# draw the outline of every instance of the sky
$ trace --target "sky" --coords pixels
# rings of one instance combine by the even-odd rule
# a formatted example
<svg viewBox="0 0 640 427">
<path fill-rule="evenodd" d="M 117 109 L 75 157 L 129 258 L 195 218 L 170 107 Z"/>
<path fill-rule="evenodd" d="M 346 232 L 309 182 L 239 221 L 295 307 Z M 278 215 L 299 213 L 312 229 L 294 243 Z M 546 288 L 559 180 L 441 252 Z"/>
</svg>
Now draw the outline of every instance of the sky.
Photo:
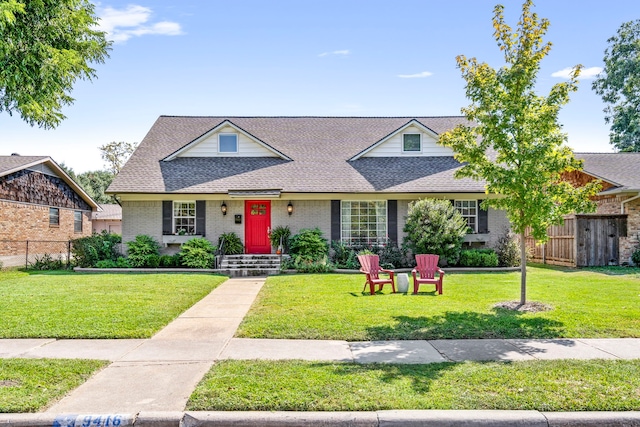
<svg viewBox="0 0 640 427">
<path fill-rule="evenodd" d="M 224 116 L 459 116 L 461 108 L 468 105 L 464 83 L 455 60 L 457 54 L 475 58 L 496 68 L 505 64 L 493 36 L 492 17 L 495 4 L 504 4 L 507 23 L 515 30 L 523 2 L 512 0 L 184 0 L 106 0 L 95 4 L 101 27 L 114 43 L 105 64 L 94 64 L 98 77 L 91 81 L 78 80 L 71 95 L 75 98 L 73 105 L 64 108 L 65 120 L 51 131 L 29 126 L 17 115 L 0 114 L 0 154 L 46 155 L 79 173 L 106 168 L 98 147 L 113 141 L 140 142 L 159 115 Z M 601 69 L 607 43 L 623 22 L 640 19 L 640 0 L 536 0 L 533 11 L 551 22 L 545 39 L 554 45 L 549 55 L 543 60 L 536 87 L 538 94 L 547 94 L 553 84 L 565 81 L 566 70 L 579 64 L 585 67 L 579 89 L 559 114 L 571 148 L 578 152 L 612 152 L 601 98 L 590 88 L 594 77 Z"/>
</svg>

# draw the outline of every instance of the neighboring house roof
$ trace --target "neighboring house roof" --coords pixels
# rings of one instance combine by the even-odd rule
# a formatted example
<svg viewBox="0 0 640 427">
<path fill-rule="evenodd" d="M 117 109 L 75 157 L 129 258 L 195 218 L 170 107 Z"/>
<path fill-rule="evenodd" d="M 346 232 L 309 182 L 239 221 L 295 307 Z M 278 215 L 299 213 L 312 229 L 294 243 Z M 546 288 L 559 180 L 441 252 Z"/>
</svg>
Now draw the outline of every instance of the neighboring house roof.
<svg viewBox="0 0 640 427">
<path fill-rule="evenodd" d="M 99 209 L 99 205 L 50 157 L 48 156 L 21 156 L 16 154 L 8 156 L 0 156 L 0 178 L 25 169 L 38 171 L 59 177 L 66 183 L 93 209 Z"/>
<path fill-rule="evenodd" d="M 583 160 L 583 172 L 608 182 L 615 186 L 602 192 L 605 193 L 630 192 L 640 191 L 640 153 L 575 153 L 575 157 Z"/>
<path fill-rule="evenodd" d="M 116 204 L 100 204 L 101 211 L 97 212 L 92 212 L 92 220 L 122 220 L 122 209 L 120 205 Z"/>
<path fill-rule="evenodd" d="M 484 183 L 468 179 L 454 179 L 453 174 L 461 165 L 450 155 L 434 157 L 405 155 L 392 157 L 378 157 L 364 156 L 369 150 L 377 149 L 381 142 L 413 122 L 436 136 L 462 123 L 469 123 L 462 117 L 190 117 L 160 116 L 108 189 L 108 193 L 227 193 L 231 191 L 266 190 L 299 193 L 355 192 L 418 193 L 484 192 Z M 193 149 L 193 143 L 225 123 L 229 123 L 277 154 L 271 157 L 227 157 L 208 156 L 181 157 L 176 155 Z"/>
</svg>

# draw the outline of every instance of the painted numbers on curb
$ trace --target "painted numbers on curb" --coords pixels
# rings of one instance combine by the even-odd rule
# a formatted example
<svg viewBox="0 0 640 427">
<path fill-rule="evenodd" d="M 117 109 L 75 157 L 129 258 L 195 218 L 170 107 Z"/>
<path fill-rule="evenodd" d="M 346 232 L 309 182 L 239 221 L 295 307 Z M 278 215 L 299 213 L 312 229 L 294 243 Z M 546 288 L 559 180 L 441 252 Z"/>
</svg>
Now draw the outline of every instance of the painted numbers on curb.
<svg viewBox="0 0 640 427">
<path fill-rule="evenodd" d="M 133 425 L 133 418 L 128 415 L 117 414 L 79 415 L 74 414 L 72 415 L 62 415 L 55 418 L 52 427 L 127 427 Z"/>
</svg>

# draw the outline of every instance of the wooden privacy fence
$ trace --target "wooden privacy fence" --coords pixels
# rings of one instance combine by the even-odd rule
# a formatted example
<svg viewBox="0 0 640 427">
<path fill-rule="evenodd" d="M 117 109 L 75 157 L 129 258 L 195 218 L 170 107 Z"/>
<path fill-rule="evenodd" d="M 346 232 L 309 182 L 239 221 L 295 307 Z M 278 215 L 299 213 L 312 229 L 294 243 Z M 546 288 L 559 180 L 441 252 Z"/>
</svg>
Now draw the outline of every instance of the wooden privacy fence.
<svg viewBox="0 0 640 427">
<path fill-rule="evenodd" d="M 547 243 L 540 245 L 536 245 L 529 228 L 525 234 L 526 244 L 533 262 L 548 264 L 578 267 L 619 265 L 619 255 L 620 237 L 627 237 L 627 215 L 577 215 L 565 218 L 564 224 L 550 227 L 548 231 L 549 239 Z"/>
</svg>

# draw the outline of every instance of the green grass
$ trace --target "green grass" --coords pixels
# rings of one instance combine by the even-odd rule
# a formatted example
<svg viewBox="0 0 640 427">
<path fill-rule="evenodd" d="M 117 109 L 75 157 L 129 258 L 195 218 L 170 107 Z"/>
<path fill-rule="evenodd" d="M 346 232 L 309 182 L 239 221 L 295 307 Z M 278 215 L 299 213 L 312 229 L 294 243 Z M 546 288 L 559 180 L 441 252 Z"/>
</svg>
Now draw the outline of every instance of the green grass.
<svg viewBox="0 0 640 427">
<path fill-rule="evenodd" d="M 105 366 L 109 362 L 92 360 L 71 360 L 57 359 L 53 360 L 17 359 L 0 359 L 0 413 L 10 413 L 37 412 L 48 406 L 85 381 L 96 371 Z"/>
<path fill-rule="evenodd" d="M 479 409 L 561 411 L 617 411 L 640 410 L 640 360 L 597 360 L 587 361 L 567 360 L 563 361 L 500 362 L 482 363 L 473 362 L 420 365 L 321 363 L 297 361 L 226 361 L 215 365 L 198 386 L 187 404 L 187 410 L 201 410 L 328 411 L 368 411 L 392 409 Z"/>
<path fill-rule="evenodd" d="M 545 303 L 553 308 L 549 311 L 534 313 L 524 313 L 494 308 L 495 303 L 518 300 L 520 293 L 520 272 L 447 274 L 444 280 L 444 295 L 434 295 L 433 286 L 423 286 L 419 294 L 392 294 L 390 286 L 385 286 L 383 293 L 373 296 L 361 293 L 364 280 L 363 275 L 282 275 L 268 278 L 257 300 L 235 335 L 247 338 L 335 339 L 353 341 L 403 339 L 517 338 L 569 338 L 640 337 L 640 276 L 637 269 L 592 271 L 539 267 L 528 267 L 528 300 Z"/>
<path fill-rule="evenodd" d="M 226 277 L 203 274 L 82 274 L 67 272 L 28 273 L 14 270 L 0 272 L 0 338 L 146 338 L 151 336 L 224 281 Z"/>
</svg>

